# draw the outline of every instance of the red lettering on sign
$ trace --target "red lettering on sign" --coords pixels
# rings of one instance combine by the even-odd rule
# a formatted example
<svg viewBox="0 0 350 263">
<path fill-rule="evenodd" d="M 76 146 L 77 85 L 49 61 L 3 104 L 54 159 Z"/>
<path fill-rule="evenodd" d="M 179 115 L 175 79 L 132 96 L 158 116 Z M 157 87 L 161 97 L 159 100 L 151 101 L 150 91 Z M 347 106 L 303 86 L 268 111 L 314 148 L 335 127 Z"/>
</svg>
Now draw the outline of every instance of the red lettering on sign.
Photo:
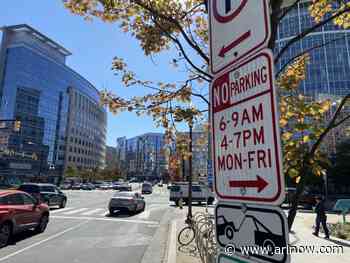
<svg viewBox="0 0 350 263">
<path fill-rule="evenodd" d="M 268 78 L 267 70 L 266 66 L 262 66 L 257 69 L 247 73 L 235 79 L 230 79 L 230 76 L 234 76 L 236 74 L 225 74 L 219 78 L 215 80 L 213 93 L 214 111 L 216 112 L 226 108 L 236 101 L 235 96 L 240 95 L 240 98 L 243 93 L 247 92 L 250 90 L 261 87 L 263 85 L 267 82 Z"/>
</svg>

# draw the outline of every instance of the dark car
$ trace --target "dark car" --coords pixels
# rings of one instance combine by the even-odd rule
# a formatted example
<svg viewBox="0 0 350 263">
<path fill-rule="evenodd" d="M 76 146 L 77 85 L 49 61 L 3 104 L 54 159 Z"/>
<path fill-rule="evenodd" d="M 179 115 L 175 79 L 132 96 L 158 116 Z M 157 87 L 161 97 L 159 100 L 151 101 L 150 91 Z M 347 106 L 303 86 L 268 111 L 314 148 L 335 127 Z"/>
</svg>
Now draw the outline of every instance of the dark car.
<svg viewBox="0 0 350 263">
<path fill-rule="evenodd" d="M 39 201 L 47 203 L 50 206 L 60 206 L 58 207 L 63 208 L 66 206 L 67 198 L 65 194 L 53 184 L 40 184 L 30 183 L 26 183 L 21 185 L 18 189 L 19 190 L 30 194 L 34 197 L 38 199 Z"/>
<path fill-rule="evenodd" d="M 141 189 L 142 194 L 152 194 L 153 189 L 151 184 L 149 183 L 143 183 Z"/>
<path fill-rule="evenodd" d="M 128 184 L 123 184 L 125 185 L 120 185 L 118 189 L 119 191 L 124 192 L 132 191 L 132 186 Z"/>
<path fill-rule="evenodd" d="M 84 184 L 82 184 L 81 187 L 82 190 L 94 190 L 95 188 L 96 187 L 92 184 L 88 183 Z"/>
<path fill-rule="evenodd" d="M 38 233 L 44 232 L 46 228 L 49 221 L 49 209 L 47 205 L 39 202 L 34 198 L 28 194 L 24 192 L 13 190 L 4 190 L 0 192 L 0 247 L 6 246 L 12 236 L 20 232 L 25 230 L 34 229 Z"/>
<path fill-rule="evenodd" d="M 216 224 L 217 234 L 219 236 L 225 236 L 230 239 L 232 239 L 234 235 L 234 232 L 237 232 L 237 230 L 235 227 L 233 222 L 229 221 L 228 222 L 224 216 L 219 216 L 218 215 Z"/>
</svg>

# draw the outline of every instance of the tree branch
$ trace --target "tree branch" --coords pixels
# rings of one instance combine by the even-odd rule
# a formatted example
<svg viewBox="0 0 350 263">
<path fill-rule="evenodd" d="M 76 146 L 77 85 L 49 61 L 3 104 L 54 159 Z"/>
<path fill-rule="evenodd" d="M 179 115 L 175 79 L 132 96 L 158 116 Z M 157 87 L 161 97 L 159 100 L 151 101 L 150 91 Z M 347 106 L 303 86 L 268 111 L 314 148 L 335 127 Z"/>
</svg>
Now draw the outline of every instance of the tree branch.
<svg viewBox="0 0 350 263">
<path fill-rule="evenodd" d="M 286 9 L 279 18 L 279 21 L 281 21 L 289 12 L 295 8 L 298 4 L 299 2 L 300 4 L 301 0 L 296 0 L 294 3 L 287 8 Z"/>
<path fill-rule="evenodd" d="M 275 63 L 280 59 L 283 54 L 287 51 L 289 47 L 306 36 L 324 25 L 338 17 L 345 13 L 350 11 L 350 7 L 346 7 L 348 8 L 345 8 L 341 11 L 328 18 L 313 26 L 307 29 L 298 35 L 289 40 L 279 53 L 277 55 L 275 59 Z"/>
<path fill-rule="evenodd" d="M 194 64 L 191 60 L 186 53 L 182 44 L 179 39 L 175 37 L 165 30 L 164 29 L 160 23 L 158 23 L 155 17 L 151 19 L 153 20 L 153 22 L 169 37 L 172 41 L 176 43 L 181 52 L 183 56 L 190 65 L 197 71 L 201 74 L 204 75 L 210 79 L 212 79 L 212 76 L 207 73 Z"/>
<path fill-rule="evenodd" d="M 300 57 L 307 53 L 311 52 L 311 51 L 327 45 L 342 39 L 345 39 L 346 36 L 343 36 L 343 37 L 335 39 L 332 40 L 325 43 L 320 44 L 303 51 L 304 52 L 301 52 L 297 55 L 288 60 L 281 68 L 276 75 L 276 79 L 278 75 L 279 76 L 289 64 L 299 57 Z"/>
<path fill-rule="evenodd" d="M 348 99 L 350 99 L 350 94 L 349 94 L 345 96 L 340 103 L 336 111 L 331 120 L 326 128 L 319 137 L 317 141 L 315 142 L 310 151 L 307 158 L 309 160 L 311 159 L 321 143 L 325 137 L 332 129 L 336 127 L 335 124 L 338 117 Z"/>
<path fill-rule="evenodd" d="M 170 22 L 170 23 L 174 24 L 188 44 L 200 55 L 207 64 L 209 63 L 209 59 L 207 55 L 202 51 L 198 44 L 192 41 L 191 40 L 186 33 L 179 22 L 179 21 L 169 16 L 164 15 L 148 6 L 145 4 L 140 0 L 133 0 L 135 4 L 136 4 L 148 11 L 153 15 L 155 16 L 163 19 Z"/>
</svg>

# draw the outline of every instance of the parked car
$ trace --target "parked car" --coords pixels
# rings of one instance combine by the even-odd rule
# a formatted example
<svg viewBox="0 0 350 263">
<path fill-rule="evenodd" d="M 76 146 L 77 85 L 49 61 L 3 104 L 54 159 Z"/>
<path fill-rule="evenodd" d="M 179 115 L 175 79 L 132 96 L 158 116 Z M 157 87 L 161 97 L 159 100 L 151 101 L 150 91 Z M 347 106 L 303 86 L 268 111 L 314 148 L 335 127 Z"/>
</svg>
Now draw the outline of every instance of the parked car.
<svg viewBox="0 0 350 263">
<path fill-rule="evenodd" d="M 67 190 L 71 189 L 72 185 L 68 183 L 65 183 L 61 185 L 60 188 L 62 190 Z"/>
<path fill-rule="evenodd" d="M 46 228 L 49 221 L 49 209 L 47 205 L 39 202 L 34 198 L 28 194 L 21 191 L 13 190 L 0 190 L 0 247 L 6 246 L 12 236 L 20 232 L 25 230 L 34 229 L 38 233 L 44 232 Z"/>
<path fill-rule="evenodd" d="M 19 190 L 27 193 L 30 194 L 41 202 L 45 202 L 46 203 L 50 206 L 58 206 L 63 209 L 66 205 L 67 200 L 67 196 L 59 189 L 54 185 L 52 184 L 42 184 L 30 183 L 26 183 L 21 185 L 18 189 Z"/>
<path fill-rule="evenodd" d="M 206 202 L 209 204 L 213 204 L 214 200 L 215 200 L 214 195 L 210 190 L 209 188 L 204 185 L 196 183 L 193 183 L 192 188 L 192 202 L 197 202 L 201 205 L 201 202 Z M 180 182 L 172 184 L 172 185 L 170 189 L 170 198 L 169 196 L 170 201 L 174 201 L 177 206 L 179 204 L 179 200 L 181 199 L 186 203 L 188 203 L 188 182 Z"/>
<path fill-rule="evenodd" d="M 125 185 L 120 185 L 119 187 L 119 191 L 124 192 L 132 191 L 132 186 L 128 184 L 123 184 Z"/>
<path fill-rule="evenodd" d="M 96 187 L 92 184 L 88 183 L 84 184 L 82 184 L 81 189 L 84 190 L 94 190 L 95 188 Z"/>
<path fill-rule="evenodd" d="M 149 183 L 143 183 L 141 189 L 142 194 L 152 194 L 153 189 L 151 184 Z"/>
<path fill-rule="evenodd" d="M 81 190 L 82 184 L 78 183 L 76 185 L 75 183 L 72 187 L 72 190 Z"/>
<path fill-rule="evenodd" d="M 134 192 L 118 192 L 114 194 L 114 195 L 110 200 L 108 208 L 109 208 L 110 215 L 114 215 L 117 210 L 120 211 L 127 211 L 133 213 L 144 210 L 146 205 L 144 199 L 141 195 L 140 193 Z"/>
</svg>

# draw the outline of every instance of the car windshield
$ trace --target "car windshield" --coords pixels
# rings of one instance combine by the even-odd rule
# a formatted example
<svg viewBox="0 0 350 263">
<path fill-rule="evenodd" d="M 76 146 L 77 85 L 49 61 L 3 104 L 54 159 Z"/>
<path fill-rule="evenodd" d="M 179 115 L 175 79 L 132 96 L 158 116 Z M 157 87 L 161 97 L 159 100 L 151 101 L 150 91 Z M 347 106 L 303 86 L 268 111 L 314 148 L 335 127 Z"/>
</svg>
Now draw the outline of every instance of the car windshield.
<svg viewBox="0 0 350 263">
<path fill-rule="evenodd" d="M 130 192 L 117 192 L 119 193 L 115 193 L 114 196 L 115 197 L 133 197 L 134 195 L 134 193 Z"/>
</svg>

